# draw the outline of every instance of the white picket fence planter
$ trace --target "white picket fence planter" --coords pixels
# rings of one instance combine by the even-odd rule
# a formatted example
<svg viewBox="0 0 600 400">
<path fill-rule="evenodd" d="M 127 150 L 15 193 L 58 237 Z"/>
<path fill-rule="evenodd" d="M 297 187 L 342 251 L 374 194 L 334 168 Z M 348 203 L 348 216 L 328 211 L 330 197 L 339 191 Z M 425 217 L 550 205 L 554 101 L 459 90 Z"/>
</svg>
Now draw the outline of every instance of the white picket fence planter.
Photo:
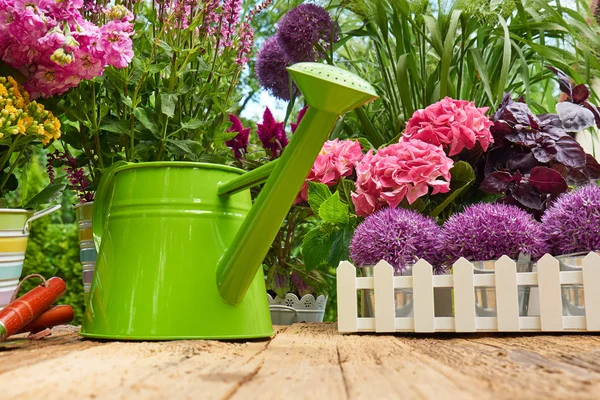
<svg viewBox="0 0 600 400">
<path fill-rule="evenodd" d="M 535 331 L 553 332 L 570 331 L 600 331 L 600 255 L 591 252 L 584 258 L 582 271 L 559 271 L 559 261 L 547 254 L 537 262 L 537 272 L 517 273 L 515 262 L 505 255 L 495 263 L 495 273 L 474 275 L 472 263 L 462 258 L 453 265 L 453 275 L 433 275 L 431 266 L 424 260 L 419 260 L 413 267 L 412 276 L 394 276 L 392 266 L 382 260 L 374 267 L 374 277 L 357 277 L 357 269 L 348 261 L 342 261 L 337 269 L 338 329 L 341 333 L 362 332 L 517 332 Z M 563 316 L 562 308 L 561 285 L 583 284 L 585 300 L 585 316 Z M 495 287 L 497 310 L 497 317 L 476 317 L 474 287 Z M 539 316 L 520 317 L 518 310 L 518 286 L 539 286 Z M 453 288 L 454 317 L 434 317 L 434 288 Z M 396 318 L 395 313 L 394 288 L 413 288 L 414 317 Z M 357 290 L 373 289 L 375 298 L 375 318 L 358 317 Z"/>
</svg>

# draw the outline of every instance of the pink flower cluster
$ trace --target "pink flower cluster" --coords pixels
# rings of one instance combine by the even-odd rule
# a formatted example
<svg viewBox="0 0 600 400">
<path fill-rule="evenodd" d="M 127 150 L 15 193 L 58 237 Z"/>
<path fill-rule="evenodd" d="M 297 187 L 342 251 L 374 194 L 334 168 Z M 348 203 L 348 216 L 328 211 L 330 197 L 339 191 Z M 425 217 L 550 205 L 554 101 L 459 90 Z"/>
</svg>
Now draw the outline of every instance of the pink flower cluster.
<svg viewBox="0 0 600 400">
<path fill-rule="evenodd" d="M 420 140 L 438 146 L 442 145 L 450 157 L 456 155 L 464 149 L 473 149 L 478 142 L 486 152 L 490 143 L 494 143 L 490 128 L 493 124 L 485 114 L 488 108 L 476 108 L 474 103 L 462 100 L 455 100 L 447 97 L 442 100 L 421 110 L 417 110 L 408 121 L 400 142 L 405 142 L 413 140 Z"/>
<path fill-rule="evenodd" d="M 100 76 L 108 65 L 120 68 L 127 67 L 133 56 L 131 36 L 133 28 L 131 14 L 125 7 L 118 5 L 106 11 L 109 22 L 102 26 L 98 26 L 86 20 L 81 13 L 84 8 L 83 0 L 58 1 L 54 0 L 0 0 L 0 58 L 8 64 L 20 70 L 28 79 L 24 85 L 33 98 L 50 96 L 63 93 L 70 88 L 78 85 L 81 80 Z"/>
<path fill-rule="evenodd" d="M 356 167 L 357 179 L 355 186 L 356 192 L 352 192 L 352 199 L 357 215 L 367 216 L 387 205 L 391 208 L 396 208 L 405 197 L 411 205 L 420 197 L 428 193 L 429 186 L 433 189 L 431 194 L 444 193 L 450 191 L 450 170 L 453 165 L 452 159 L 448 158 L 441 147 L 417 140 L 396 143 L 374 153 L 371 149 Z"/>
<path fill-rule="evenodd" d="M 354 165 L 360 161 L 363 157 L 361 146 L 357 141 L 349 140 L 341 140 L 336 139 L 325 142 L 307 178 L 296 201 L 297 202 L 308 200 L 308 181 L 319 182 L 331 186 L 337 184 L 342 177 L 349 176 L 354 172 Z"/>
</svg>

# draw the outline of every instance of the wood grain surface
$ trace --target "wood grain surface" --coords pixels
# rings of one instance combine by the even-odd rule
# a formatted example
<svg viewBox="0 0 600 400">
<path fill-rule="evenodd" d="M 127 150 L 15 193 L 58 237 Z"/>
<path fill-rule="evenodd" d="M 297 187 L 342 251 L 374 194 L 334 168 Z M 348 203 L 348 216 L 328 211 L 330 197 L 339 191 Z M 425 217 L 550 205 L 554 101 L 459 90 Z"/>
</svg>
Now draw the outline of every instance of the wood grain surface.
<svg viewBox="0 0 600 400">
<path fill-rule="evenodd" d="M 336 324 L 319 324 L 300 324 L 277 328 L 275 336 L 269 340 L 244 342 L 194 341 L 151 342 L 104 342 L 81 339 L 75 327 L 56 327 L 52 336 L 38 341 L 22 342 L 0 347 L 0 391 L 4 398 L 27 399 L 63 399 L 68 397 L 106 399 L 451 399 L 600 399 L 600 335 L 520 335 L 514 334 L 413 335 L 337 334 Z"/>
</svg>

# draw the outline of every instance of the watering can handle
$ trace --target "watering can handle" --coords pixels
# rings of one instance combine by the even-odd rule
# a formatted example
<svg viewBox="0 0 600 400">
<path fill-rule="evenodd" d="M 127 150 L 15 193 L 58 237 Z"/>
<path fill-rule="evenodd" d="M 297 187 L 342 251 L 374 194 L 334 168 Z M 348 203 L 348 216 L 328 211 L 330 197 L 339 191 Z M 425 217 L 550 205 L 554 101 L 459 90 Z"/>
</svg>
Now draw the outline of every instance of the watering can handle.
<svg viewBox="0 0 600 400">
<path fill-rule="evenodd" d="M 106 216 L 110 205 L 107 197 L 114 186 L 114 178 L 118 168 L 130 164 L 127 162 L 123 161 L 119 161 L 106 168 L 96 191 L 94 198 L 94 203 L 92 221 L 92 228 L 95 246 L 98 252 L 100 248 L 102 234 L 104 229 Z"/>
<path fill-rule="evenodd" d="M 45 209 L 34 213 L 26 222 L 23 231 L 23 233 L 27 234 L 29 230 L 30 223 L 44 216 L 52 213 L 56 211 L 61 208 L 61 205 L 55 205 L 53 206 Z"/>
</svg>

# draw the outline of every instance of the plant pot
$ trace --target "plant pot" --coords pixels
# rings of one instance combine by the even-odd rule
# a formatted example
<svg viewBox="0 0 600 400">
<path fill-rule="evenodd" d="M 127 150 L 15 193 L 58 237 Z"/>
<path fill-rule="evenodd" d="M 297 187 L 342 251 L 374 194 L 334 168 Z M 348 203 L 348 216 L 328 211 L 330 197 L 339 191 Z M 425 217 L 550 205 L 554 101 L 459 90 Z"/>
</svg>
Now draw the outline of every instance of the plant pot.
<svg viewBox="0 0 600 400">
<path fill-rule="evenodd" d="M 395 317 L 414 317 L 413 298 L 413 290 L 409 288 L 404 288 L 400 289 L 394 289 Z M 369 318 L 375 316 L 375 299 L 374 290 L 370 289 L 363 289 L 361 292 L 361 316 Z M 363 277 L 374 277 L 374 266 L 365 266 L 360 268 Z M 412 264 L 401 274 L 393 274 L 396 276 L 412 276 Z"/>
<path fill-rule="evenodd" d="M 93 202 L 88 202 L 75 205 L 74 207 L 76 214 L 77 222 L 79 230 L 80 256 L 80 261 L 82 265 L 82 280 L 84 291 L 84 301 L 86 305 L 90 289 L 96 264 L 97 254 L 94 243 L 92 229 Z"/>
<path fill-rule="evenodd" d="M 496 292 L 494 287 L 475 287 L 475 301 L 476 313 L 478 317 L 497 317 Z M 519 316 L 528 316 L 531 290 L 532 288 L 528 286 L 518 286 L 518 298 Z M 488 260 L 486 261 L 472 261 L 475 274 L 490 274 L 495 272 L 495 264 L 496 260 Z M 535 264 L 529 260 L 516 260 L 517 268 L 517 272 L 532 272 Z"/>
<path fill-rule="evenodd" d="M 35 213 L 31 210 L 19 209 L 0 209 L 0 309 L 8 305 L 19 281 L 22 272 L 29 235 L 29 223 L 38 218 L 57 210 L 61 206 L 55 206 L 45 210 Z"/>
<path fill-rule="evenodd" d="M 561 286 L 561 290 L 563 311 L 563 316 L 585 316 L 585 304 L 584 289 L 582 284 L 568 284 Z M 555 258 L 559 261 L 560 271 L 582 271 L 583 260 L 590 252 L 582 252 L 580 253 L 575 253 L 558 256 Z"/>
<path fill-rule="evenodd" d="M 267 293 L 272 322 L 275 325 L 290 325 L 296 322 L 322 322 L 324 315 L 327 300 L 327 296 L 323 295 L 319 295 L 316 299 L 313 295 L 309 294 L 304 296 L 300 299 L 293 293 L 287 293 L 283 299 L 278 296 L 273 299 L 271 295 Z"/>
</svg>

